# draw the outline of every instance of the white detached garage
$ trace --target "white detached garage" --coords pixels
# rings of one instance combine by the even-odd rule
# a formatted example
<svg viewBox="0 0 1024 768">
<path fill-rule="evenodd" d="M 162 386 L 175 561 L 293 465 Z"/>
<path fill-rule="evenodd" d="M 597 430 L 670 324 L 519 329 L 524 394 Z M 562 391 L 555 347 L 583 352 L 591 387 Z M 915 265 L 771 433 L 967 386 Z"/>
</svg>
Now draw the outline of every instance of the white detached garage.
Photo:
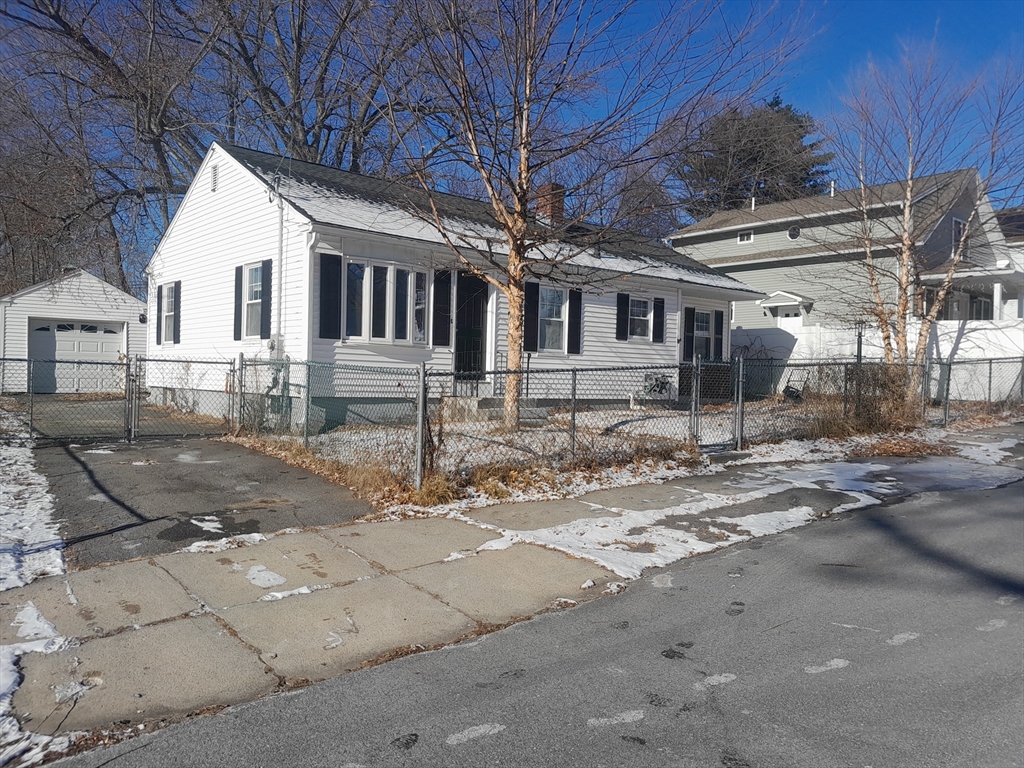
<svg viewBox="0 0 1024 768">
<path fill-rule="evenodd" d="M 117 391 L 123 388 L 122 369 L 109 364 L 125 360 L 127 356 L 145 353 L 145 303 L 82 270 L 75 270 L 61 277 L 34 285 L 0 299 L 0 357 L 7 360 L 28 359 L 45 362 L 33 363 L 33 391 L 40 393 L 64 393 Z M 7 391 L 15 391 L 20 388 L 11 380 L 10 365 L 5 365 L 3 388 Z M 24 377 L 24 367 L 20 366 L 18 377 Z"/>
</svg>

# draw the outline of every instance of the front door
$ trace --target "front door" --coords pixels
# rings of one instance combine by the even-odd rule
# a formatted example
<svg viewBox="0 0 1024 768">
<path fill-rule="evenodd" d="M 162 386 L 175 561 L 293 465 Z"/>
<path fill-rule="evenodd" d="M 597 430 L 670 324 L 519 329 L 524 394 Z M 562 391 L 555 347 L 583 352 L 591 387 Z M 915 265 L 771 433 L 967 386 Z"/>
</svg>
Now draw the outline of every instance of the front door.
<svg viewBox="0 0 1024 768">
<path fill-rule="evenodd" d="M 457 279 L 455 325 L 455 372 L 467 374 L 479 374 L 473 378 L 481 378 L 485 367 L 485 335 L 488 286 L 482 279 L 460 271 Z"/>
</svg>

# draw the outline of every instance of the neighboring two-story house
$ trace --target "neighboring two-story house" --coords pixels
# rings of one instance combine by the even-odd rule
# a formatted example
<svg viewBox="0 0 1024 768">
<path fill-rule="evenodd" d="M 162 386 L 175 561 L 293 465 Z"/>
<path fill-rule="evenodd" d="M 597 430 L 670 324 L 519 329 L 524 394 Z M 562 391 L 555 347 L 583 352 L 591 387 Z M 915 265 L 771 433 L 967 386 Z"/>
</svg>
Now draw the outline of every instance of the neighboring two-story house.
<svg viewBox="0 0 1024 768">
<path fill-rule="evenodd" d="M 1009 347 L 976 334 L 973 356 L 1019 354 L 1000 323 L 1015 327 L 1024 305 L 1024 274 L 1019 255 L 1009 246 L 986 196 L 976 194 L 979 183 L 977 172 L 969 169 L 916 179 L 909 229 L 903 225 L 904 183 L 893 183 L 761 206 L 752 200 L 750 208 L 719 213 L 671 235 L 670 242 L 679 253 L 718 269 L 766 294 L 764 299 L 736 303 L 731 316 L 735 344 L 784 356 L 813 357 L 848 353 L 853 341 L 852 330 L 858 322 L 868 320 L 868 336 L 872 333 L 871 311 L 876 305 L 865 264 L 868 243 L 880 279 L 877 286 L 883 301 L 894 307 L 898 264 L 892 249 L 899 244 L 904 228 L 911 233 L 919 266 L 913 311 L 917 313 L 929 308 L 966 227 L 969 239 L 933 333 L 934 354 L 947 355 L 951 350 L 942 348 L 944 336 L 954 333 L 963 352 L 964 323 L 987 323 L 1009 339 Z"/>
<path fill-rule="evenodd" d="M 221 359 L 248 357 L 384 366 L 418 365 L 473 374 L 502 367 L 505 357 L 507 309 L 503 294 L 461 268 L 431 218 L 434 211 L 451 230 L 500 252 L 502 239 L 488 203 L 445 194 L 429 194 L 413 187 L 238 147 L 213 144 L 149 263 L 149 357 Z M 534 369 L 679 363 L 696 355 L 721 358 L 729 355 L 728 304 L 760 296 L 754 289 L 700 262 L 678 256 L 668 247 L 618 232 L 595 248 L 581 248 L 561 274 L 572 273 L 577 279 L 531 279 L 526 286 L 525 347 Z M 552 194 L 546 216 L 557 219 L 562 197 Z"/>
</svg>

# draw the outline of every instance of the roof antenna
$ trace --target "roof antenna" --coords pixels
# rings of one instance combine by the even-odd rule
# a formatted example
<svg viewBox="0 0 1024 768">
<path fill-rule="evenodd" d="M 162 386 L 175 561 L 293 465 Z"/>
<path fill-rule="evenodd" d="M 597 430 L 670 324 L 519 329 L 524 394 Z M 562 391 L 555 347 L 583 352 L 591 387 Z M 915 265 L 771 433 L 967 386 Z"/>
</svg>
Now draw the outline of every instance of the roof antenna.
<svg viewBox="0 0 1024 768">
<path fill-rule="evenodd" d="M 835 197 L 835 181 L 833 180 L 831 181 L 830 182 L 830 197 L 833 198 Z"/>
<path fill-rule="evenodd" d="M 752 196 L 751 199 L 751 205 L 750 210 L 753 211 L 755 210 L 756 200 L 756 198 Z"/>
</svg>

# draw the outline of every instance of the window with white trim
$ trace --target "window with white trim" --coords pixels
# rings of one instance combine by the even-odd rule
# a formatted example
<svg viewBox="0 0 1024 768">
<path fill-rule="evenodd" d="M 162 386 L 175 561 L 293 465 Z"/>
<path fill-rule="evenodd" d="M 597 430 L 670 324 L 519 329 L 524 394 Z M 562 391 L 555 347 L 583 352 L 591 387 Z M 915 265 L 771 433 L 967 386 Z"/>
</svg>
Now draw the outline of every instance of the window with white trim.
<svg viewBox="0 0 1024 768">
<path fill-rule="evenodd" d="M 427 274 L 423 272 L 414 272 L 413 308 L 413 343 L 425 343 L 427 331 L 427 303 L 428 299 L 427 282 Z"/>
<path fill-rule="evenodd" d="M 170 283 L 163 286 L 163 328 L 162 339 L 164 343 L 172 343 L 174 338 L 175 317 L 178 311 L 178 301 L 175 292 L 175 283 Z M 257 333 L 258 335 L 259 329 L 257 324 Z"/>
<path fill-rule="evenodd" d="M 629 310 L 629 337 L 650 338 L 650 301 L 646 299 L 631 298 Z"/>
<path fill-rule="evenodd" d="M 422 344 L 427 342 L 428 302 L 428 273 L 392 264 L 361 261 L 345 261 L 343 294 L 344 298 L 344 334 L 346 338 L 355 338 L 378 342 L 417 343 Z"/>
<path fill-rule="evenodd" d="M 710 359 L 712 355 L 712 333 L 711 312 L 697 310 L 694 314 L 694 354 L 704 359 Z"/>
<path fill-rule="evenodd" d="M 260 337 L 262 322 L 262 263 L 247 265 L 244 269 L 244 336 L 249 337 Z M 164 305 L 165 339 L 173 338 L 173 323 L 167 326 L 167 320 L 170 313 L 167 295 L 165 295 Z M 169 295 L 174 295 L 172 290 Z"/>
<path fill-rule="evenodd" d="M 560 289 L 541 286 L 539 290 L 538 350 L 564 351 L 564 318 L 565 292 Z"/>
<path fill-rule="evenodd" d="M 752 242 L 753 238 L 753 230 L 746 230 L 738 233 L 737 238 L 737 243 L 748 243 Z"/>
<path fill-rule="evenodd" d="M 345 337 L 361 338 L 363 334 L 363 297 L 366 267 L 364 263 L 349 261 L 346 266 L 345 275 Z"/>
</svg>

